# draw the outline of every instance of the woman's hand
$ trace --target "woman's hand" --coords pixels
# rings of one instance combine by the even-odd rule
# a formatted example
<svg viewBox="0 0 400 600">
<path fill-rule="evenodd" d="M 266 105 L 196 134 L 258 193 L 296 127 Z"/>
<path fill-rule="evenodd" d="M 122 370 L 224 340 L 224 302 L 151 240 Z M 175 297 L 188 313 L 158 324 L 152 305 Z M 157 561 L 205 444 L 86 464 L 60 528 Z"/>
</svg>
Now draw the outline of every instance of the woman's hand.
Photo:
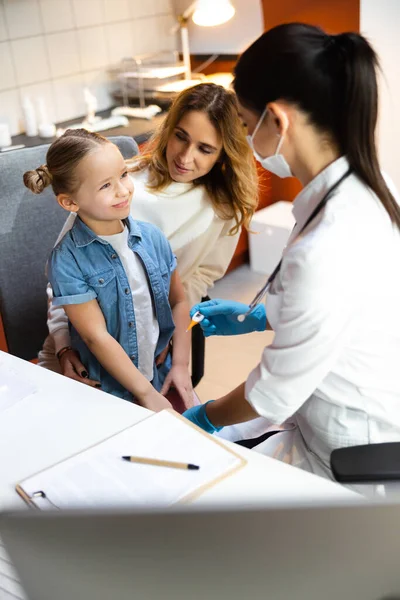
<svg viewBox="0 0 400 600">
<path fill-rule="evenodd" d="M 155 412 L 159 412 L 163 410 L 172 408 L 171 403 L 162 395 L 153 388 L 151 388 L 147 393 L 142 396 L 140 400 L 138 399 L 139 403 L 142 407 L 146 408 Z"/>
<path fill-rule="evenodd" d="M 265 331 L 267 324 L 266 313 L 264 304 L 257 305 L 246 317 L 243 322 L 239 321 L 238 317 L 245 314 L 249 310 L 249 306 L 239 302 L 215 299 L 195 305 L 190 312 L 191 317 L 197 312 L 199 312 L 205 317 L 200 324 L 204 333 L 205 337 L 213 335 L 239 335 L 253 332 L 254 331 Z"/>
<path fill-rule="evenodd" d="M 81 362 L 79 353 L 72 349 L 66 350 L 68 351 L 63 352 L 59 360 L 61 371 L 63 375 L 92 387 L 101 388 L 100 382 L 89 379 L 85 366 Z"/>
<path fill-rule="evenodd" d="M 171 387 L 172 385 L 179 394 L 183 402 L 185 409 L 191 408 L 194 404 L 193 397 L 193 391 L 191 377 L 187 366 L 178 364 L 176 365 L 173 364 L 169 372 L 166 377 L 160 393 L 166 395 Z"/>
</svg>

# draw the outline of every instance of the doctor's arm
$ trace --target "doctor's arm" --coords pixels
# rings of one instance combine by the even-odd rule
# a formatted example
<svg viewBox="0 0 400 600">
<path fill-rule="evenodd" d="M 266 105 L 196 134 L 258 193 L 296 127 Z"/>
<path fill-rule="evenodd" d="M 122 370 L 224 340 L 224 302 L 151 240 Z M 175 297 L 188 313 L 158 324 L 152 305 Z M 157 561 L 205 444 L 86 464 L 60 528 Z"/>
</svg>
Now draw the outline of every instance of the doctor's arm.
<svg viewBox="0 0 400 600">
<path fill-rule="evenodd" d="M 360 291 L 355 283 L 357 277 L 355 269 L 343 266 L 333 255 L 325 264 L 310 253 L 300 251 L 287 255 L 282 274 L 282 303 L 273 343 L 264 350 L 260 364 L 250 374 L 246 383 L 222 398 L 202 406 L 203 424 L 208 422 L 216 430 L 226 425 L 248 420 L 256 416 L 263 416 L 273 424 L 279 425 L 294 414 L 314 392 L 332 368 L 346 343 L 351 331 L 351 320 L 359 300 Z M 191 408 L 185 416 L 194 421 L 197 416 Z M 203 427 L 210 432 L 214 430 L 209 427 Z"/>
<path fill-rule="evenodd" d="M 257 418 L 259 415 L 245 398 L 245 383 L 243 383 L 223 397 L 215 401 L 212 400 L 203 404 L 193 407 L 186 411 L 183 416 L 207 432 L 212 433 L 221 429 L 225 426 L 245 422 Z"/>
</svg>

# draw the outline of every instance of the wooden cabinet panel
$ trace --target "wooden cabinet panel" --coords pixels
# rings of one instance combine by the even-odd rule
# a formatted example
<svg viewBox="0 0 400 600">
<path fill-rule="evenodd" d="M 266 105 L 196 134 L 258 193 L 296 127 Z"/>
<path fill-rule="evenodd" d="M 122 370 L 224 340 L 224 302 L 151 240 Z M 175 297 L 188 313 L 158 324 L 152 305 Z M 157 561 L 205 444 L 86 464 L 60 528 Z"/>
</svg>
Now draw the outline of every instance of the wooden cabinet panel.
<svg viewBox="0 0 400 600">
<path fill-rule="evenodd" d="M 272 2 L 269 0 L 261 0 L 264 14 L 264 24 L 265 30 L 270 29 L 279 24 L 291 22 L 302 22 L 319 26 L 331 34 L 335 34 L 347 31 L 354 31 L 358 32 L 360 27 L 360 0 L 281 0 L 278 2 Z"/>
<path fill-rule="evenodd" d="M 5 334 L 2 322 L 1 315 L 0 313 L 0 351 L 8 352 L 8 349 Z"/>
</svg>

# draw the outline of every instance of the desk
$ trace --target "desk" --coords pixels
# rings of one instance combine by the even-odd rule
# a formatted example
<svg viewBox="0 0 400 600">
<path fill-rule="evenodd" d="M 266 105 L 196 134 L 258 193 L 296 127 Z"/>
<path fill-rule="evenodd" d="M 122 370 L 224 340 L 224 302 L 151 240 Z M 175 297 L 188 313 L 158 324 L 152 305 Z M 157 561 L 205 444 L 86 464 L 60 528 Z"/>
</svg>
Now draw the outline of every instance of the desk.
<svg viewBox="0 0 400 600">
<path fill-rule="evenodd" d="M 139 421 L 151 413 L 147 410 L 54 373 L 0 351 L 0 364 L 7 365 L 18 373 L 21 380 L 27 379 L 37 386 L 39 392 L 26 398 L 0 414 L 0 509 L 26 506 L 14 490 L 17 482 Z M 235 450 L 247 459 L 248 463 L 244 468 L 206 492 L 196 502 L 200 504 L 234 504 L 242 506 L 258 504 L 269 505 L 280 503 L 288 504 L 349 502 L 360 499 L 358 495 L 335 483 L 318 477 L 236 445 Z"/>
</svg>

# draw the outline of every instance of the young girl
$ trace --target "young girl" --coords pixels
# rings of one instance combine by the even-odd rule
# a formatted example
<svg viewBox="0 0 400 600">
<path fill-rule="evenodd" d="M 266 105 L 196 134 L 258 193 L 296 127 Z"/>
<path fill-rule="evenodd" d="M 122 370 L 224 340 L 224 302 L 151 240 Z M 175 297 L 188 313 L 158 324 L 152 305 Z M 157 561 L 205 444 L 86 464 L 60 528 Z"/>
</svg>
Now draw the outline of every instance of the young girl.
<svg viewBox="0 0 400 600">
<path fill-rule="evenodd" d="M 176 260 L 166 239 L 159 229 L 151 224 L 135 221 L 129 216 L 133 190 L 133 184 L 121 153 L 116 146 L 100 135 L 81 129 L 68 131 L 51 145 L 46 158 L 47 164 L 24 174 L 24 183 L 33 193 L 39 193 L 50 183 L 60 205 L 67 210 L 77 214 L 73 227 L 54 248 L 49 261 L 49 279 L 53 289 L 53 305 L 63 306 L 71 326 L 71 346 L 79 352 L 91 378 L 99 381 L 103 390 L 125 399 L 134 400 L 151 410 L 160 410 L 171 405 L 159 392 L 170 363 L 169 356 L 162 366 L 156 366 L 156 359 L 167 346 L 173 335 L 174 349 L 172 363 L 183 381 L 189 398 L 191 389 L 188 367 L 190 338 L 185 333 L 189 320 L 189 309 L 183 288 L 176 270 Z"/>
</svg>

